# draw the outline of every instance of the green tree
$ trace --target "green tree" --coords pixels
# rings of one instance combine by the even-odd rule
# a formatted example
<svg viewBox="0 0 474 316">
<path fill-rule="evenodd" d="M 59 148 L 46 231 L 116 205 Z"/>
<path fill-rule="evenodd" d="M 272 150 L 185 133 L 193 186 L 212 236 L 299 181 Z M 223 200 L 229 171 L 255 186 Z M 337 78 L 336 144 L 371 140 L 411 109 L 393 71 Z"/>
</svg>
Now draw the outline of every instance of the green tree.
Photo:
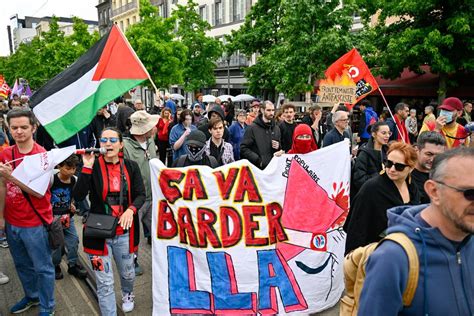
<svg viewBox="0 0 474 316">
<path fill-rule="evenodd" d="M 53 17 L 50 23 L 50 28 L 47 32 L 43 32 L 40 37 L 34 37 L 30 43 L 21 43 L 15 53 L 5 59 L 3 68 L 8 82 L 12 82 L 19 77 L 27 79 L 32 89 L 37 89 L 69 66 L 98 40 L 98 34 L 91 35 L 87 31 L 87 27 L 81 19 L 74 18 L 73 27 L 74 33 L 67 38 L 58 26 L 57 18 Z"/>
<path fill-rule="evenodd" d="M 352 17 L 355 7 L 351 1 L 344 1 L 344 6 L 340 6 L 340 0 L 315 1 L 307 0 L 292 1 L 288 0 L 261 0 L 253 7 L 242 28 L 232 34 L 230 50 L 239 50 L 249 56 L 257 52 L 257 63 L 245 70 L 250 92 L 257 93 L 260 88 L 281 91 L 290 96 L 313 90 L 315 80 L 322 77 L 325 69 L 341 55 L 351 49 L 353 43 L 351 29 L 353 21 Z"/>
<path fill-rule="evenodd" d="M 367 32 L 367 41 L 371 43 L 367 50 L 368 61 L 376 67 L 378 73 L 388 78 L 397 78 L 406 66 L 413 71 L 421 73 L 420 65 L 429 65 L 433 73 L 439 74 L 438 98 L 444 99 L 449 84 L 455 84 L 451 75 L 474 71 L 474 7 L 471 0 L 448 1 L 438 0 L 407 0 L 403 1 L 381 0 L 357 0 L 359 5 L 362 9 L 364 20 L 371 30 Z M 375 26 L 370 26 L 371 16 L 377 16 Z"/>
<path fill-rule="evenodd" d="M 221 56 L 223 51 L 221 42 L 211 37 L 206 36 L 206 31 L 212 29 L 208 22 L 203 20 L 197 12 L 197 4 L 191 0 L 188 0 L 187 5 L 180 5 L 173 11 L 172 16 L 176 19 L 178 26 L 177 31 L 177 35 L 182 43 L 187 47 L 186 62 L 183 69 L 184 87 L 185 91 L 195 91 L 203 87 L 212 86 L 215 82 L 214 70 L 216 66 L 216 60 Z"/>
<path fill-rule="evenodd" d="M 159 16 L 158 9 L 150 4 L 149 0 L 140 0 L 140 22 L 131 26 L 126 33 L 128 39 L 140 59 L 148 71 L 151 77 L 157 86 L 167 88 L 173 84 L 183 84 L 183 71 L 186 61 L 186 56 L 187 50 L 186 46 L 177 40 L 174 32 L 177 19 L 173 17 L 165 19 Z"/>
</svg>

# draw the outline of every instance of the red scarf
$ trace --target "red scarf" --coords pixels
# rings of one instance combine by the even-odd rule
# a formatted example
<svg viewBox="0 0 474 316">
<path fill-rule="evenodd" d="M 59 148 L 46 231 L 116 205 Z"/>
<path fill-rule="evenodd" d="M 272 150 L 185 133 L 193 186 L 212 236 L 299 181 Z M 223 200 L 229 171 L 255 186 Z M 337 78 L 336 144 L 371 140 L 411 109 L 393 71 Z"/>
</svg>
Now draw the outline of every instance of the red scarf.
<svg viewBox="0 0 474 316">
<path fill-rule="evenodd" d="M 397 115 L 394 116 L 394 117 L 397 128 L 398 128 L 397 132 L 397 141 L 402 141 L 403 139 L 406 144 L 410 144 L 410 142 L 408 132 L 404 123 L 400 121 Z"/>
<path fill-rule="evenodd" d="M 290 154 L 305 154 L 318 149 L 311 129 L 308 125 L 304 124 L 299 124 L 295 129 L 293 135 L 293 139 L 292 148 L 287 152 Z M 312 139 L 307 139 L 303 140 L 296 137 L 300 135 L 310 135 Z"/>
</svg>

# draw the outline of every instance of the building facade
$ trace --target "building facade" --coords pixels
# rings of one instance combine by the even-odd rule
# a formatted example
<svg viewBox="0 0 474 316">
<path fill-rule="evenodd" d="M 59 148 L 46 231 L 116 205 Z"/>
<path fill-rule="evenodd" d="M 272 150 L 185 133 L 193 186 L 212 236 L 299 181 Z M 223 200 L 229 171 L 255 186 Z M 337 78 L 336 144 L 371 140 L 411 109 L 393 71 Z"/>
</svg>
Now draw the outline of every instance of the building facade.
<svg viewBox="0 0 474 316">
<path fill-rule="evenodd" d="M 97 6 L 96 6 L 98 13 L 98 22 L 99 32 L 100 36 L 102 36 L 108 32 L 112 25 L 112 4 L 111 0 L 99 0 L 99 2 Z"/>
<path fill-rule="evenodd" d="M 10 46 L 12 48 L 10 52 L 12 54 L 16 51 L 21 43 L 29 43 L 36 36 L 40 36 L 41 33 L 49 31 L 50 27 L 49 27 L 52 17 L 37 17 L 25 16 L 25 18 L 21 19 L 16 14 L 10 18 L 11 29 Z M 67 37 L 73 33 L 73 18 L 57 17 L 59 28 Z M 88 26 L 88 30 L 91 34 L 98 29 L 98 25 L 97 21 L 83 20 Z"/>
</svg>

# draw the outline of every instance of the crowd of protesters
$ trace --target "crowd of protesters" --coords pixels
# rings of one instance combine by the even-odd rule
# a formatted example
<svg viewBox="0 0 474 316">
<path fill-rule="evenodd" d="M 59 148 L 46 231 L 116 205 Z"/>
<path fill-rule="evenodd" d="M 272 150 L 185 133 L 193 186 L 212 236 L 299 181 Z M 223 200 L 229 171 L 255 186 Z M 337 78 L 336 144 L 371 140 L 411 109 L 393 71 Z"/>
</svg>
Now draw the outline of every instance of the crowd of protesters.
<svg viewBox="0 0 474 316">
<path fill-rule="evenodd" d="M 116 262 L 121 282 L 123 312 L 128 312 L 134 309 L 133 285 L 136 276 L 144 273 L 137 257 L 141 225 L 145 237 L 151 245 L 151 213 L 152 201 L 149 160 L 158 157 L 167 167 L 183 167 L 191 165 L 205 165 L 215 168 L 244 158 L 263 170 L 274 157 L 287 153 L 305 154 L 347 139 L 352 157 L 351 208 L 345 227 L 347 234 L 346 252 L 381 239 L 387 227 L 387 209 L 399 206 L 429 203 L 430 199 L 424 188 L 435 157 L 448 149 L 471 146 L 472 104 L 453 97 L 447 98 L 437 107 L 430 105 L 425 108 L 426 117 L 421 117 L 404 102 L 394 105 L 393 116 L 375 112 L 369 101 L 363 101 L 356 106 L 360 113 L 358 126 L 351 125 L 352 110 L 338 103 L 326 114 L 319 105 L 311 105 L 305 113 L 297 113 L 297 107 L 288 102 L 277 109 L 271 101 L 252 100 L 246 109 L 237 109 L 230 99 L 207 104 L 199 93 L 191 106 L 180 106 L 167 95 L 147 111 L 142 101 L 137 99 L 132 105 L 113 102 L 99 110 L 92 123 L 62 144 L 55 144 L 36 121 L 25 100 L 13 99 L 6 104 L 0 101 L 0 193 L 5 205 L 0 204 L 1 226 L 0 247 L 9 247 L 26 296 L 9 310 L 18 313 L 40 304 L 40 314 L 48 315 L 54 312 L 54 280 L 64 278 L 59 266 L 64 250 L 50 251 L 45 231 L 33 207 L 49 224 L 55 216 L 61 217 L 66 242 L 68 273 L 79 278 L 85 278 L 85 270 L 77 263 L 78 239 L 73 215 L 91 213 L 111 215 L 119 219 L 114 238 L 83 238 L 84 251 L 88 254 L 95 273 L 100 308 L 103 315 L 116 315 L 116 305 L 113 284 L 112 259 Z M 108 153 L 96 157 L 92 154 L 71 157 L 59 165 L 50 190 L 42 197 L 10 176 L 15 166 L 8 162 L 25 156 L 75 144 L 79 148 L 104 147 Z M 0 272 L 0 284 L 8 282 L 8 277 Z"/>
</svg>

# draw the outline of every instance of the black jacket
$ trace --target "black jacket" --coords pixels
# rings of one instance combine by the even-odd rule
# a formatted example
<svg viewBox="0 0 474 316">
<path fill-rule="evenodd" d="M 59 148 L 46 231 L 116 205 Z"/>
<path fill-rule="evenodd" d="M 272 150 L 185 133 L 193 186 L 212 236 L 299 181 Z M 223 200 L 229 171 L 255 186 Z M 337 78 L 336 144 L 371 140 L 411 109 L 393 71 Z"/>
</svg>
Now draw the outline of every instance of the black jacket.
<svg viewBox="0 0 474 316">
<path fill-rule="evenodd" d="M 297 125 L 296 121 L 292 124 L 286 123 L 288 122 L 283 121 L 277 126 L 280 128 L 281 138 L 281 149 L 287 152 L 291 149 L 293 140 L 293 134 L 295 129 Z"/>
<path fill-rule="evenodd" d="M 100 115 L 96 115 L 92 121 L 90 125 L 93 133 L 96 140 L 96 148 L 100 147 L 100 142 L 98 141 L 104 128 L 109 127 L 116 127 L 117 123 L 116 116 L 112 114 L 110 114 L 109 118 L 105 118 L 104 116 Z"/>
<path fill-rule="evenodd" d="M 131 115 L 135 112 L 135 110 L 129 106 L 124 104 L 124 105 L 119 106 L 116 113 L 116 125 L 119 130 L 123 133 L 124 133 L 129 130 L 129 124 L 127 124 L 127 121 Z"/>
<path fill-rule="evenodd" d="M 275 125 L 274 121 L 268 124 L 264 123 L 261 115 L 259 115 L 249 127 L 245 131 L 240 147 L 241 158 L 246 159 L 259 168 L 264 169 L 269 163 L 273 157 L 273 154 L 278 150 L 272 149 L 272 140 L 277 140 L 281 145 L 281 136 L 279 127 Z"/>
<path fill-rule="evenodd" d="M 374 149 L 373 139 L 371 138 L 368 142 L 360 147 L 358 154 L 353 167 L 352 183 L 351 188 L 351 196 L 355 196 L 355 194 L 359 191 L 363 184 L 373 177 L 378 176 L 382 168 L 382 164 L 386 157 L 387 146 L 383 146 L 381 152 Z"/>
<path fill-rule="evenodd" d="M 88 193 L 91 203 L 90 212 L 102 214 L 107 214 L 103 197 L 104 191 L 104 178 L 106 177 L 105 162 L 101 156 L 94 163 L 92 170 L 84 168 L 80 174 L 73 192 L 73 196 L 75 200 L 84 200 Z M 130 253 L 135 252 L 138 248 L 140 232 L 139 229 L 139 220 L 138 211 L 142 206 L 146 198 L 145 189 L 139 168 L 137 163 L 130 160 L 124 159 L 124 173 L 127 180 L 128 190 L 128 206 L 124 206 L 124 209 L 131 208 L 134 210 L 133 224 L 129 230 L 130 238 Z M 105 239 L 90 238 L 84 237 L 83 240 L 84 251 L 89 254 L 104 255 L 107 253 L 107 248 L 105 243 Z"/>
<path fill-rule="evenodd" d="M 367 181 L 361 188 L 359 192 L 356 196 L 350 210 L 350 217 L 344 226 L 347 233 L 346 250 L 346 254 L 359 247 L 367 245 L 370 243 L 379 241 L 388 225 L 387 210 L 393 207 L 405 205 L 403 200 L 394 182 L 385 174 L 373 178 Z M 410 195 L 410 205 L 416 205 L 420 204 L 420 198 L 418 190 L 415 185 L 409 183 L 408 188 Z"/>
</svg>

